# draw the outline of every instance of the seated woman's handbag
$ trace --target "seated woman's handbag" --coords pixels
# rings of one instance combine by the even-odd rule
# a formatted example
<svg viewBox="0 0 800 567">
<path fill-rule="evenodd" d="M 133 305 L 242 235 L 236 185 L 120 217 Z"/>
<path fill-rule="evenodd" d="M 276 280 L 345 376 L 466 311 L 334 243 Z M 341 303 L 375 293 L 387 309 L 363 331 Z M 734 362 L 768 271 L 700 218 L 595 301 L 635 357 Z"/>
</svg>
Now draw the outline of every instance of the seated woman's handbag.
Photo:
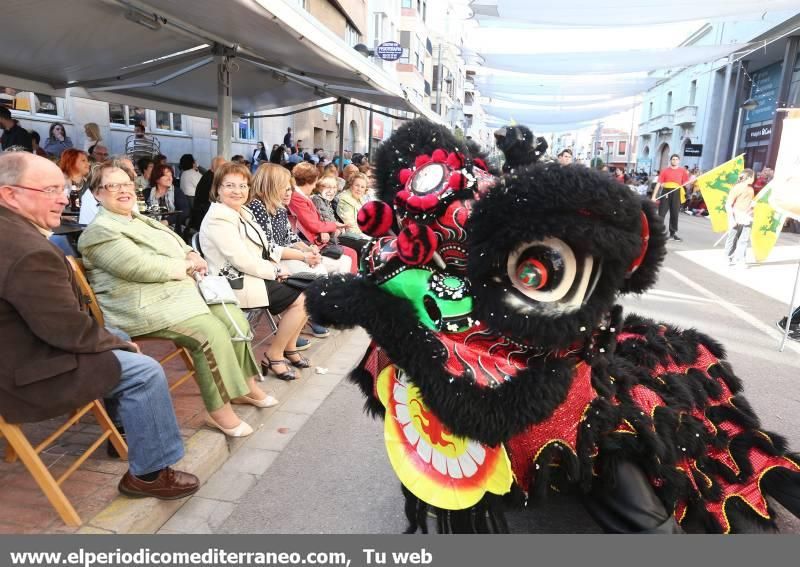
<svg viewBox="0 0 800 567">
<path fill-rule="evenodd" d="M 244 287 L 244 274 L 226 261 L 221 269 L 219 275 L 227 279 L 230 286 L 233 290 L 242 290 Z"/>
<path fill-rule="evenodd" d="M 321 276 L 317 274 L 309 272 L 301 272 L 290 275 L 283 283 L 291 287 L 302 291 L 306 289 L 310 284 Z"/>
<path fill-rule="evenodd" d="M 240 327 L 229 312 L 226 304 L 238 305 L 239 302 L 230 283 L 230 278 L 223 276 L 212 276 L 210 275 L 203 277 L 196 275 L 198 289 L 205 302 L 209 305 L 221 304 L 236 334 L 231 340 L 239 342 L 250 342 L 253 338 L 253 333 L 249 327 L 244 331 Z M 243 276 L 239 276 L 243 281 Z"/>
<path fill-rule="evenodd" d="M 325 257 L 330 258 L 336 260 L 340 258 L 344 252 L 342 246 L 338 244 L 333 243 L 329 243 L 320 250 L 320 254 Z"/>
</svg>

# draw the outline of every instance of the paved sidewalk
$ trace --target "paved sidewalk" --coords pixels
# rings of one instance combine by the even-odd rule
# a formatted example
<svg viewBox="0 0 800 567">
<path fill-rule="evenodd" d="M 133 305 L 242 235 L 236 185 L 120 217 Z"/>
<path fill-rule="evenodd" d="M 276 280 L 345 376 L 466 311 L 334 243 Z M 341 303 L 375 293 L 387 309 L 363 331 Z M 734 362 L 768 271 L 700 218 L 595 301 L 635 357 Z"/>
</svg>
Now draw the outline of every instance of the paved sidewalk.
<svg viewBox="0 0 800 567">
<path fill-rule="evenodd" d="M 152 533 L 159 529 L 187 500 L 165 502 L 150 498 L 133 499 L 119 495 L 116 484 L 127 469 L 127 463 L 107 456 L 102 445 L 64 484 L 63 489 L 84 522 L 81 528 L 66 527 L 21 463 L 0 462 L 0 533 Z M 251 438 L 260 438 L 263 445 L 268 435 L 267 423 L 273 424 L 273 416 L 297 416 L 316 407 L 312 399 L 318 398 L 317 405 L 326 395 L 325 390 L 334 386 L 358 360 L 357 348 L 349 343 L 359 344 L 363 354 L 367 336 L 360 331 L 332 332 L 332 336 L 324 340 L 312 339 L 312 347 L 305 353 L 316 365 L 330 368 L 330 374 L 317 375 L 314 368 L 303 371 L 303 377 L 293 382 L 285 382 L 269 377 L 261 386 L 282 401 L 276 408 L 263 410 L 250 406 L 236 406 L 237 413 L 258 431 Z M 186 447 L 186 456 L 177 466 L 196 474 L 205 482 L 221 467 L 238 472 L 244 470 L 253 475 L 265 466 L 262 458 L 276 451 L 280 443 L 258 449 L 258 453 L 235 453 L 245 440 L 230 441 L 220 432 L 204 427 L 204 408 L 196 385 L 190 379 L 173 393 L 174 406 Z M 56 477 L 65 470 L 100 433 L 92 417 L 86 417 L 40 456 Z M 34 445 L 44 439 L 62 423 L 63 418 L 24 426 L 24 431 Z M 145 353 L 158 358 L 171 349 L 171 343 L 156 341 L 142 344 Z M 270 433 L 287 442 L 300 423 L 289 420 Z M 174 360 L 165 366 L 170 381 L 185 372 L 182 361 Z M 256 343 L 267 334 L 263 324 L 256 329 Z M 202 493 L 207 494 L 214 490 L 214 484 L 203 487 Z M 5 441 L 0 438 L 0 452 L 5 452 Z M 259 358 L 264 349 L 263 345 L 255 349 Z M 300 390 L 307 391 L 301 396 L 294 396 Z"/>
<path fill-rule="evenodd" d="M 294 437 L 362 357 L 370 339 L 363 330 L 359 329 L 331 337 L 325 347 L 335 349 L 335 356 L 328 357 L 326 374 L 318 374 L 309 368 L 307 378 L 299 381 L 291 391 L 281 395 L 281 405 L 269 410 L 260 410 L 260 421 L 250 420 L 251 424 L 259 429 L 253 435 L 242 440 L 234 453 L 217 472 L 212 475 L 197 494 L 190 498 L 164 525 L 157 533 L 182 533 L 187 534 L 214 533 L 231 514 L 259 480 L 269 478 L 270 468 L 275 460 L 287 447 Z"/>
</svg>

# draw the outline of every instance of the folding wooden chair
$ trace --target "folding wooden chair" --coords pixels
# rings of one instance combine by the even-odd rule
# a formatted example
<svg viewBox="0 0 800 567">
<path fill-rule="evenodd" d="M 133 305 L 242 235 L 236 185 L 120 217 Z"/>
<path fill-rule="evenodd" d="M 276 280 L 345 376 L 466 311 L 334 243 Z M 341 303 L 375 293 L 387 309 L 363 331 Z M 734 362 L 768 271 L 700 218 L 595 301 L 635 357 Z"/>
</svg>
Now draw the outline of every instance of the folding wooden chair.
<svg viewBox="0 0 800 567">
<path fill-rule="evenodd" d="M 61 488 L 62 483 L 79 468 L 107 438 L 112 443 L 121 458 L 127 459 L 128 453 L 126 444 L 106 412 L 99 400 L 95 400 L 72 413 L 68 420 L 47 438 L 34 447 L 27 438 L 20 425 L 9 423 L 0 415 L 0 437 L 5 437 L 7 444 L 4 459 L 12 464 L 18 457 L 28 470 L 40 488 L 66 525 L 75 527 L 81 525 L 81 519 Z M 41 453 L 91 410 L 103 433 L 70 466 L 58 479 L 54 478 L 40 457 Z"/>
<path fill-rule="evenodd" d="M 86 277 L 82 260 L 67 255 L 67 259 L 74 272 L 81 292 L 83 305 L 87 306 L 92 316 L 97 320 L 99 324 L 104 325 L 104 317 L 97 301 L 94 293 Z M 162 365 L 179 356 L 183 361 L 187 371 L 170 385 L 168 390 L 173 391 L 195 375 L 194 365 L 189 351 L 185 348 L 175 344 L 175 349 L 157 361 Z M 160 340 L 166 340 L 164 339 L 145 337 L 132 337 L 133 342 L 140 342 Z"/>
</svg>

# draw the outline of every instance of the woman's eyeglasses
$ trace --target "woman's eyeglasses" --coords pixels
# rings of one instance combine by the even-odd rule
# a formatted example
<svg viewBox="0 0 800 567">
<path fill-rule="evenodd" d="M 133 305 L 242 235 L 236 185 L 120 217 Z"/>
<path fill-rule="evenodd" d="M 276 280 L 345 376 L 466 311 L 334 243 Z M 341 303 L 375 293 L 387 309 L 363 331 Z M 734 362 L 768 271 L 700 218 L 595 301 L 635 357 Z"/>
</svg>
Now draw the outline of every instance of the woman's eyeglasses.
<svg viewBox="0 0 800 567">
<path fill-rule="evenodd" d="M 223 183 L 219 187 L 227 191 L 232 191 L 237 189 L 243 191 L 249 191 L 250 187 L 248 184 Z"/>
<path fill-rule="evenodd" d="M 101 187 L 110 193 L 117 193 L 123 190 L 129 191 L 133 192 L 135 188 L 135 184 L 132 182 L 128 182 L 124 183 L 107 183 Z"/>
</svg>

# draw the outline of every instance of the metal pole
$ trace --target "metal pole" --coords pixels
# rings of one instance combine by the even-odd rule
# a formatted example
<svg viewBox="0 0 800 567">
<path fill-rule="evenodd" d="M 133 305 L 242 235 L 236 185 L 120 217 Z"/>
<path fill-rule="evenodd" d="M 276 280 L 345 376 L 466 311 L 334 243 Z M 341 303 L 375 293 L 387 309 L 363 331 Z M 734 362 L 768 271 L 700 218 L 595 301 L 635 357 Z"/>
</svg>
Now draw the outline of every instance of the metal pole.
<svg viewBox="0 0 800 567">
<path fill-rule="evenodd" d="M 740 133 L 742 120 L 742 116 L 743 108 L 739 106 L 736 127 L 731 155 L 730 159 L 734 159 L 737 154 L 738 145 Z"/>
<path fill-rule="evenodd" d="M 795 305 L 795 301 L 797 289 L 798 279 L 800 279 L 800 261 L 798 261 L 796 276 L 793 288 L 792 296 L 790 302 L 790 308 L 788 313 L 785 327 L 782 339 L 779 347 L 779 351 L 783 352 L 786 340 L 788 336 L 791 322 L 791 320 Z"/>
<path fill-rule="evenodd" d="M 441 64 L 442 56 L 442 45 L 440 41 L 438 51 L 437 67 L 438 67 L 437 87 L 436 106 L 436 113 L 441 116 L 441 96 L 443 73 L 442 62 Z"/>
<path fill-rule="evenodd" d="M 218 120 L 217 135 L 218 141 L 217 154 L 224 157 L 226 160 L 230 159 L 232 149 L 231 145 L 232 135 L 232 94 L 230 72 L 228 64 L 229 58 L 224 55 L 216 55 L 215 60 L 217 65 L 218 75 L 218 95 L 217 102 Z"/>
<path fill-rule="evenodd" d="M 339 158 L 338 169 L 339 173 L 342 173 L 344 166 L 344 157 L 343 153 L 344 149 L 344 135 L 345 105 L 344 101 L 340 99 L 339 128 L 338 136 L 339 136 L 338 150 Z"/>
<path fill-rule="evenodd" d="M 633 148 L 632 144 L 633 140 L 633 134 L 635 119 L 635 108 L 631 110 L 631 124 L 627 149 L 626 164 L 630 170 L 631 166 L 635 172 L 635 165 L 632 161 L 632 152 Z"/>
<path fill-rule="evenodd" d="M 714 165 L 718 165 L 720 163 L 723 156 L 722 151 L 722 136 L 725 123 L 724 117 L 726 116 L 731 77 L 733 64 L 733 53 L 728 58 L 724 80 L 722 100 L 722 106 L 718 118 L 719 122 L 714 157 Z"/>
<path fill-rule="evenodd" d="M 373 121 L 374 113 L 371 108 L 369 112 L 368 125 L 368 133 L 367 154 L 368 160 L 372 161 L 371 150 L 372 152 L 372 144 L 373 134 L 372 136 L 373 128 Z"/>
</svg>

